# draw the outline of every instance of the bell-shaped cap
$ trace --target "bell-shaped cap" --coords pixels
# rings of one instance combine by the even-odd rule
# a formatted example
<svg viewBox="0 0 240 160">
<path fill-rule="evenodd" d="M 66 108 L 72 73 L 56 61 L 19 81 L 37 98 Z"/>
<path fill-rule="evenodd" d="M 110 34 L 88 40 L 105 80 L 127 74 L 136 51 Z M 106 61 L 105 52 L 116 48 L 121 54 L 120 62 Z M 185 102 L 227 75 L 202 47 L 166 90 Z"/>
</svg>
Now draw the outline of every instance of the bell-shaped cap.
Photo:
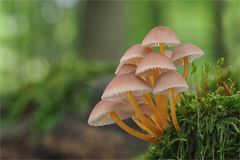
<svg viewBox="0 0 240 160">
<path fill-rule="evenodd" d="M 150 92 L 151 92 L 151 89 L 149 85 L 141 79 L 138 77 L 136 77 L 133 73 L 129 73 L 127 74 L 123 74 L 119 76 L 116 76 L 108 85 L 104 91 L 102 97 L 103 100 L 110 100 L 123 99 L 127 99 L 126 92 L 131 91 L 132 91 L 135 96 L 139 96 L 145 93 Z"/>
<path fill-rule="evenodd" d="M 140 60 L 144 57 L 150 52 L 152 52 L 152 49 L 146 46 L 144 46 L 140 44 L 135 44 L 137 45 L 134 45 L 127 50 L 120 60 L 120 63 L 126 62 L 131 64 L 135 64 L 137 65 Z"/>
<path fill-rule="evenodd" d="M 190 62 L 191 62 L 196 59 L 202 56 L 203 54 L 204 56 L 204 52 L 198 47 L 192 44 L 182 44 L 178 46 L 177 46 L 175 50 L 173 52 L 172 56 L 172 60 L 175 64 L 179 65 L 183 64 L 183 58 L 187 56 L 188 56 L 189 63 Z"/>
<path fill-rule="evenodd" d="M 174 52 L 167 50 L 164 52 L 164 54 L 167 58 L 171 59 L 172 53 Z"/>
<path fill-rule="evenodd" d="M 175 93 L 182 92 L 188 90 L 188 85 L 186 81 L 182 75 L 175 71 L 169 71 L 160 75 L 155 84 L 153 91 L 154 94 L 166 94 L 168 90 L 168 89 L 173 88 L 175 92 Z"/>
<path fill-rule="evenodd" d="M 142 45 L 153 46 L 159 46 L 160 43 L 163 43 L 170 46 L 174 46 L 180 44 L 180 41 L 178 37 L 175 32 L 173 32 L 170 28 L 161 26 L 153 28 L 146 36 L 145 36 L 143 40 Z"/>
<path fill-rule="evenodd" d="M 114 123 L 114 122 L 111 117 L 110 112 L 115 111 L 116 113 L 122 120 L 130 118 L 131 116 L 135 116 L 134 110 L 133 109 L 128 102 L 120 101 L 109 101 L 101 100 L 94 108 L 91 113 L 88 120 L 88 124 L 92 126 L 101 126 L 110 124 Z M 142 104 L 138 106 L 142 112 L 143 113 L 147 115 L 151 114 L 146 104 Z"/>
<path fill-rule="evenodd" d="M 120 63 L 117 68 L 115 72 L 115 75 L 119 75 L 117 76 L 127 73 L 135 73 L 137 66 L 132 64 L 128 64 Z"/>
<path fill-rule="evenodd" d="M 154 69 L 160 69 L 162 73 L 169 70 L 176 70 L 176 68 L 172 61 L 168 58 L 162 54 L 156 52 L 152 52 L 142 59 L 142 60 L 137 67 L 136 71 L 136 75 L 141 76 L 150 75 L 151 71 Z"/>
</svg>

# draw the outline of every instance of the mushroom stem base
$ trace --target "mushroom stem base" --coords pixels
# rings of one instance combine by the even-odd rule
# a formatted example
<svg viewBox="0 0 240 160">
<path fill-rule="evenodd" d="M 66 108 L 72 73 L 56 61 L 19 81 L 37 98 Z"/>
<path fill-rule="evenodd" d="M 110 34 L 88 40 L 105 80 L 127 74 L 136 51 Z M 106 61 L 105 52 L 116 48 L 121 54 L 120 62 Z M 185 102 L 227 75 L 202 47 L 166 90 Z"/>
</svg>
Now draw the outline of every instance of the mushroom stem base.
<svg viewBox="0 0 240 160">
<path fill-rule="evenodd" d="M 119 118 L 117 114 L 113 111 L 111 112 L 110 113 L 111 117 L 119 127 L 126 131 L 128 133 L 138 138 L 146 141 L 151 142 L 155 144 L 158 144 L 159 142 L 158 143 L 157 138 L 149 136 L 150 135 L 146 135 L 138 131 L 133 129 L 130 127 Z"/>
<path fill-rule="evenodd" d="M 168 116 L 168 109 L 167 96 L 165 95 L 154 95 L 154 99 L 156 103 L 158 112 L 160 116 L 163 121 L 163 125 L 162 128 L 164 129 L 168 127 L 168 120 L 167 122 Z"/>
<path fill-rule="evenodd" d="M 188 74 L 188 65 L 189 63 L 188 56 L 187 56 L 183 58 L 184 66 L 184 76 L 185 80 L 187 80 Z"/>
<path fill-rule="evenodd" d="M 135 100 L 133 95 L 131 91 L 129 91 L 128 93 L 127 91 L 127 96 L 130 103 L 133 108 L 135 113 L 141 121 L 145 126 L 146 127 L 154 133 L 156 133 L 154 134 L 158 137 L 162 134 L 161 131 L 159 131 L 153 123 L 147 118 L 146 118 L 139 108 L 139 107 L 136 101 Z"/>
<path fill-rule="evenodd" d="M 185 79 L 186 81 L 188 77 L 188 69 L 189 71 L 188 65 L 189 63 L 188 56 L 187 56 L 183 58 L 184 67 L 184 71 L 183 75 Z M 176 103 L 179 103 L 180 102 L 181 94 L 179 93 L 177 93 L 176 98 Z"/>
<path fill-rule="evenodd" d="M 176 112 L 176 106 L 174 100 L 174 90 L 175 89 L 171 88 L 169 90 L 170 101 L 171 109 L 171 115 L 174 126 L 177 132 L 181 131 L 180 130 L 180 127 L 177 121 Z"/>
<path fill-rule="evenodd" d="M 152 131 L 145 127 L 139 119 L 136 119 L 132 117 L 132 119 L 138 127 L 145 131 L 149 134 L 154 136 L 155 135 Z"/>
<path fill-rule="evenodd" d="M 150 94 L 148 93 L 146 94 L 144 94 L 144 96 L 145 100 L 149 107 L 151 112 L 152 112 L 152 113 L 154 117 L 154 121 L 157 127 L 162 132 L 163 121 L 160 116 L 156 107 L 152 99 Z"/>
</svg>

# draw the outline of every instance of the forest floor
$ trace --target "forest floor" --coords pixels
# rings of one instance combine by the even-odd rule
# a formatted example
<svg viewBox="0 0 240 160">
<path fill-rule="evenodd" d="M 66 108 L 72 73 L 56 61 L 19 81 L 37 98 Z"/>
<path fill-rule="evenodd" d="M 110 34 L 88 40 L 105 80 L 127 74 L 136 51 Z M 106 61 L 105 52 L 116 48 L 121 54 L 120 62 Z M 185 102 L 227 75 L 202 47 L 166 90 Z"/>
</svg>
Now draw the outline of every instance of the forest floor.
<svg viewBox="0 0 240 160">
<path fill-rule="evenodd" d="M 1 140 L 1 159 L 87 159 L 100 159 L 104 158 L 111 159 L 117 158 L 128 159 L 134 157 L 142 152 L 146 151 L 148 144 L 141 141 L 130 136 L 119 130 L 116 126 L 112 125 L 108 127 L 99 128 L 93 127 L 88 126 L 85 122 L 77 117 L 71 116 L 66 116 L 63 120 L 54 130 L 52 133 L 38 138 L 37 142 L 32 142 L 30 139 L 29 133 L 21 134 L 21 136 L 16 138 L 9 138 L 7 137 Z"/>
</svg>

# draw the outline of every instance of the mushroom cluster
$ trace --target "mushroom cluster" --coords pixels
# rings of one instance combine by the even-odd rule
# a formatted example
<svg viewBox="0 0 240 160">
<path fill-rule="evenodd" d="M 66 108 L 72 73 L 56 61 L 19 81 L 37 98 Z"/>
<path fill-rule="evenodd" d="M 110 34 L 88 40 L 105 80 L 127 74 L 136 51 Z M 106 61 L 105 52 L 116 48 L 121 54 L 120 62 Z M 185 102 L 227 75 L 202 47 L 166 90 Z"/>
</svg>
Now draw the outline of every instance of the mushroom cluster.
<svg viewBox="0 0 240 160">
<path fill-rule="evenodd" d="M 155 28 L 154 28 L 146 35 L 141 44 L 137 44 L 128 49 L 121 59 L 115 73 L 116 74 L 115 78 L 111 81 L 103 92 L 102 99 L 94 108 L 89 117 L 88 123 L 93 126 L 101 126 L 116 123 L 121 128 L 130 134 L 140 139 L 157 144 L 159 143 L 158 139 L 163 133 L 164 129 L 168 128 L 172 122 L 177 132 L 181 131 L 177 120 L 176 113 L 176 105 L 180 100 L 180 93 L 188 90 L 187 78 L 188 74 L 188 63 L 200 57 L 204 54 L 202 50 L 196 46 L 191 44 L 180 44 L 179 38 L 177 36 L 170 28 L 160 26 Z M 140 129 L 140 131 L 132 128 L 122 120 L 129 118 L 132 119 Z M 183 65 L 184 67 L 184 71 L 183 76 L 177 72 L 176 66 Z M 167 46 L 175 46 L 174 51 L 165 50 Z M 154 52 L 152 47 L 158 47 L 160 52 Z M 170 111 L 168 108 L 168 98 L 170 103 Z"/>
</svg>

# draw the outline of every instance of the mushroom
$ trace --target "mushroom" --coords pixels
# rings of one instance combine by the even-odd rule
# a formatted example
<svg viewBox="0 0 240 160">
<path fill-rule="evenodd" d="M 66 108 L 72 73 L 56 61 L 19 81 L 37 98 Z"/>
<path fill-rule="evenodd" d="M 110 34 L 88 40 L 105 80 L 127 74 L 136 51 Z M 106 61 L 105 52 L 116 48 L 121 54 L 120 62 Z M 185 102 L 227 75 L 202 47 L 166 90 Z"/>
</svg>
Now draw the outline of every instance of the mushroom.
<svg viewBox="0 0 240 160">
<path fill-rule="evenodd" d="M 196 59 L 204 55 L 204 53 L 201 49 L 196 46 L 192 44 L 182 44 L 178 46 L 177 47 L 173 52 L 172 56 L 171 57 L 172 61 L 177 65 L 184 65 L 184 72 L 183 74 L 185 79 L 187 80 L 188 74 L 188 66 L 189 62 L 191 62 Z M 176 96 L 176 102 L 178 103 L 180 100 L 180 94 L 179 92 Z"/>
<path fill-rule="evenodd" d="M 151 120 L 150 120 L 146 117 L 144 115 L 139 108 L 138 104 L 134 96 L 138 97 L 143 95 L 143 94 L 151 92 L 152 89 L 148 85 L 147 83 L 138 77 L 136 77 L 133 73 L 129 73 L 127 74 L 123 74 L 114 78 L 108 85 L 104 91 L 102 97 L 103 100 L 114 100 L 125 99 L 127 98 L 134 110 L 136 114 L 143 124 L 150 130 L 158 136 L 162 134 L 161 130 L 154 125 Z"/>
<path fill-rule="evenodd" d="M 155 86 L 153 90 L 153 94 L 167 94 L 168 91 L 169 93 L 171 109 L 171 114 L 172 120 L 175 128 L 179 133 L 180 129 L 179 124 L 178 124 L 176 116 L 176 108 L 174 98 L 174 90 L 176 94 L 177 93 L 182 92 L 188 90 L 188 85 L 186 81 L 182 76 L 182 75 L 178 73 L 175 71 L 169 71 L 160 75 L 155 84 Z"/>
<path fill-rule="evenodd" d="M 127 73 L 133 73 L 131 72 L 135 73 L 137 66 L 133 64 L 130 64 L 120 63 L 117 68 L 115 72 L 115 73 L 117 76 Z"/>
<path fill-rule="evenodd" d="M 136 44 L 134 45 L 128 49 L 122 57 L 121 56 L 120 63 L 124 63 L 123 62 L 137 65 L 142 58 L 146 56 L 149 52 L 152 52 L 152 49 L 146 46 L 144 46 L 140 44 Z"/>
<path fill-rule="evenodd" d="M 144 57 L 137 67 L 136 71 L 136 75 L 141 76 L 150 76 L 152 75 L 157 76 L 159 75 L 154 75 L 153 71 L 155 70 L 156 71 L 159 73 L 161 70 L 161 74 L 162 73 L 169 70 L 176 70 L 176 68 L 172 61 L 168 58 L 165 56 L 161 54 L 159 54 L 155 52 L 151 52 L 146 56 Z M 155 78 L 157 78 L 156 76 Z"/>
<path fill-rule="evenodd" d="M 153 47 L 159 46 L 160 50 L 160 54 L 164 54 L 165 52 L 165 47 L 166 45 L 171 46 L 175 46 L 180 44 L 180 41 L 178 37 L 175 32 L 173 32 L 170 28 L 161 26 L 160 26 L 153 28 L 144 38 L 144 39 L 142 42 L 143 45 L 145 45 Z M 161 114 L 162 117 L 168 115 L 167 106 L 167 97 L 164 95 L 155 95 L 154 98 L 156 102 L 158 108 L 161 110 L 162 107 L 165 112 L 164 111 L 163 115 Z M 153 73 L 154 73 L 155 81 L 159 74 L 158 70 L 154 70 Z M 153 81 L 153 78 L 151 78 L 152 80 L 150 81 Z M 154 83 L 152 82 L 151 82 L 152 84 Z M 166 120 L 166 117 L 165 118 Z"/>
<path fill-rule="evenodd" d="M 95 126 L 99 126 L 108 125 L 114 123 L 115 123 L 121 128 L 130 134 L 140 139 L 151 142 L 155 144 L 157 144 L 158 143 L 157 138 L 149 135 L 144 134 L 128 126 L 123 120 L 129 118 L 134 115 L 134 110 L 131 108 L 129 103 L 122 101 L 109 101 L 101 100 L 94 108 L 91 113 L 88 120 L 89 125 Z M 142 104 L 143 105 L 139 105 L 141 111 L 145 113 L 149 113 L 146 105 Z"/>
<path fill-rule="evenodd" d="M 145 45 L 154 47 L 159 46 L 160 48 L 160 53 L 164 53 L 164 47 L 165 45 L 174 46 L 179 45 L 180 43 L 179 39 L 175 32 L 173 32 L 170 28 L 161 26 L 153 28 L 146 36 L 145 35 L 143 42 L 142 40 L 142 45 Z"/>
<path fill-rule="evenodd" d="M 175 50 L 174 50 L 171 58 L 173 62 L 177 65 L 184 65 L 184 78 L 187 79 L 188 73 L 188 63 L 191 62 L 196 59 L 204 55 L 204 53 L 201 49 L 196 46 L 192 44 L 182 44 L 178 46 L 177 46 Z"/>
<path fill-rule="evenodd" d="M 135 44 L 127 50 L 123 56 L 121 57 L 120 62 L 120 63 L 117 68 L 115 72 L 116 75 L 119 75 L 123 73 L 128 73 L 135 72 L 135 69 L 137 68 L 133 67 L 138 65 L 138 64 L 141 60 L 144 57 L 150 52 L 152 52 L 152 49 L 146 46 L 144 46 L 140 44 Z M 146 81 L 146 79 L 145 77 L 141 77 L 142 79 Z"/>
</svg>

